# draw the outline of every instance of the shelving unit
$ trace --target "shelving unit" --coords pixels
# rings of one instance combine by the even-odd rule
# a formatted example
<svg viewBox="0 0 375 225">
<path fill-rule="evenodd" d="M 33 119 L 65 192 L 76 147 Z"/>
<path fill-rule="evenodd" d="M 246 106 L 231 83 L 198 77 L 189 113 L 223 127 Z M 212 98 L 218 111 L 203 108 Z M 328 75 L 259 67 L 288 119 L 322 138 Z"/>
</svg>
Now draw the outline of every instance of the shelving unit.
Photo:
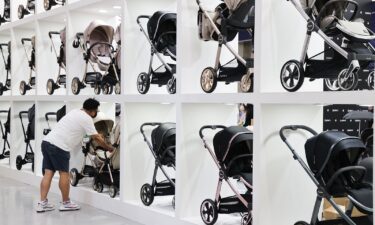
<svg viewBox="0 0 375 225">
<path fill-rule="evenodd" d="M 77 96 L 73 95 L 70 88 L 72 77 L 83 77 L 83 54 L 71 46 L 77 31 L 81 33 L 92 20 L 100 19 L 116 27 L 121 21 L 122 37 L 121 95 L 99 95 L 94 97 L 103 104 L 100 109 L 114 118 L 114 103 L 121 103 L 121 163 L 120 196 L 112 200 L 106 193 L 99 194 L 92 190 L 90 180 L 70 190 L 73 199 L 145 224 L 162 225 L 203 225 L 199 213 L 200 204 L 204 198 L 213 198 L 218 172 L 210 156 L 204 148 L 198 133 L 200 127 L 207 124 L 236 125 L 236 112 L 238 103 L 254 104 L 254 135 L 253 216 L 255 225 L 291 224 L 301 219 L 307 220 L 312 213 L 299 205 L 313 206 L 314 189 L 306 178 L 305 184 L 303 171 L 292 159 L 291 155 L 283 145 L 277 133 L 282 125 L 299 123 L 313 126 L 317 130 L 322 131 L 322 106 L 329 104 L 351 104 L 375 105 L 375 91 L 323 92 L 322 82 L 305 83 L 304 88 L 296 93 L 288 93 L 283 91 L 279 81 L 279 74 L 282 63 L 289 58 L 298 57 L 305 25 L 291 4 L 285 1 L 278 3 L 271 0 L 256 0 L 254 93 L 238 93 L 236 84 L 227 85 L 220 83 L 214 94 L 203 94 L 200 88 L 199 79 L 202 70 L 214 63 L 217 43 L 199 41 L 196 22 L 197 4 L 191 0 L 67 0 L 67 5 L 45 12 L 42 6 L 42 0 L 36 0 L 36 14 L 17 20 L 16 9 L 20 1 L 12 1 L 11 22 L 0 26 L 0 42 L 12 41 L 12 89 L 0 97 L 0 110 L 12 108 L 10 141 L 11 147 L 10 166 L 0 160 L 0 174 L 36 186 L 40 184 L 42 155 L 39 147 L 43 138 L 43 129 L 47 127 L 44 114 L 49 111 L 55 111 L 63 105 L 67 105 L 67 111 L 80 107 L 84 100 L 95 95 L 92 88 L 86 88 Z M 136 15 L 149 14 L 158 10 L 178 11 L 177 53 L 177 94 L 168 96 L 165 87 L 152 86 L 148 95 L 139 95 L 136 88 L 136 76 L 146 70 L 149 62 L 150 47 L 136 23 Z M 153 167 L 153 158 L 139 131 L 140 124 L 152 121 L 175 121 L 177 128 L 176 149 L 176 206 L 174 211 L 170 203 L 172 197 L 161 198 L 149 207 L 143 206 L 139 197 L 139 191 L 142 184 L 150 181 Z M 19 171 L 15 170 L 15 157 L 24 151 L 24 142 L 18 112 L 29 108 L 32 104 L 36 104 L 36 137 L 33 145 L 35 152 L 35 174 L 29 169 Z M 58 67 L 48 36 L 48 31 L 61 31 L 65 26 L 67 30 L 67 89 L 61 88 L 52 96 L 46 94 L 46 80 L 57 76 Z M 24 96 L 19 95 L 19 81 L 27 78 L 29 70 L 20 39 L 36 34 L 36 89 Z M 240 224 L 239 216 L 220 216 L 217 225 Z M 72 154 L 72 168 L 81 166 L 82 152 Z M 207 9 L 217 6 L 218 0 L 206 0 Z M 59 193 L 56 179 L 52 187 L 52 192 Z M 230 58 L 229 52 L 223 52 L 223 58 Z M 296 141 L 297 147 L 302 144 L 300 136 Z M 56 38 L 55 43 L 58 48 L 61 41 Z M 0 72 L 1 82 L 6 73 Z M 286 179 L 295 178 L 289 184 Z M 4 70 L 0 61 L 0 71 Z"/>
</svg>

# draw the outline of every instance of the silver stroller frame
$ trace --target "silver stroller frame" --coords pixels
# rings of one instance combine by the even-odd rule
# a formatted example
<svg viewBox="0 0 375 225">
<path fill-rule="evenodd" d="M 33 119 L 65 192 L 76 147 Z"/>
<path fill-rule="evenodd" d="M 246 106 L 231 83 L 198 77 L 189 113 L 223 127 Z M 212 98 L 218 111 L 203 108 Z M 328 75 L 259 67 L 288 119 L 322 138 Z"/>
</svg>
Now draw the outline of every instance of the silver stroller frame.
<svg viewBox="0 0 375 225">
<path fill-rule="evenodd" d="M 9 77 L 11 72 L 10 53 L 11 55 L 10 49 L 10 47 L 11 49 L 10 42 L 6 44 L 4 43 L 0 43 L 0 51 L 3 59 L 4 65 L 6 72 L 6 76 L 5 83 L 0 82 L 0 96 L 2 96 L 5 90 L 6 91 L 7 91 L 11 89 L 11 78 Z M 5 46 L 8 50 L 8 56 L 6 60 L 4 53 L 4 52 L 4 48 Z"/>
<path fill-rule="evenodd" d="M 62 50 L 58 51 L 61 52 L 58 54 L 56 47 L 53 40 L 53 35 L 60 35 L 60 32 L 58 32 L 52 31 L 48 33 L 49 35 L 49 40 L 50 38 L 52 48 L 56 56 L 58 65 L 59 65 L 58 74 L 56 81 L 53 79 L 48 79 L 46 87 L 47 88 L 47 92 L 50 96 L 51 95 L 55 92 L 53 91 L 60 88 L 60 86 L 64 86 L 65 89 L 66 87 L 66 75 L 62 74 L 62 70 L 66 72 L 66 65 L 64 64 L 64 60 L 62 57 L 65 57 L 65 55 L 63 56 L 61 54 Z M 63 53 L 66 54 L 65 52 Z"/>
<path fill-rule="evenodd" d="M 213 225 L 216 221 L 218 217 L 218 211 L 220 204 L 221 198 L 220 194 L 223 182 L 224 181 L 228 184 L 230 188 L 238 199 L 245 207 L 250 210 L 246 213 L 241 213 L 242 218 L 241 225 L 252 225 L 252 209 L 248 207 L 252 202 L 248 202 L 239 192 L 234 186 L 234 185 L 229 179 L 226 172 L 227 168 L 223 164 L 219 162 L 213 150 L 208 142 L 205 138 L 203 132 L 204 130 L 209 129 L 213 130 L 220 129 L 224 129 L 228 127 L 221 125 L 207 125 L 200 128 L 199 133 L 201 139 L 202 139 L 205 149 L 207 149 L 214 161 L 219 170 L 219 178 L 216 192 L 215 196 L 215 200 L 207 199 L 202 202 L 201 207 L 201 216 L 205 224 Z M 234 177 L 242 182 L 247 188 L 253 190 L 253 186 L 245 180 L 242 176 Z M 231 142 L 227 145 L 231 147 L 231 143 L 235 138 L 235 137 L 241 134 L 251 133 L 253 132 L 243 132 L 236 134 L 236 136 L 232 137 Z M 204 211 L 206 211 L 206 215 L 204 215 Z M 211 210 L 213 212 L 210 214 Z"/>
<path fill-rule="evenodd" d="M 27 91 L 35 88 L 36 80 L 35 76 L 33 76 L 33 73 L 35 73 L 35 50 L 32 38 L 22 38 L 21 41 L 27 60 L 30 68 L 29 77 L 28 82 L 27 82 L 23 80 L 20 83 L 19 90 L 21 95 L 25 95 Z M 28 55 L 25 43 L 29 42 L 30 43 L 32 47 L 32 51 L 30 56 Z"/>
</svg>

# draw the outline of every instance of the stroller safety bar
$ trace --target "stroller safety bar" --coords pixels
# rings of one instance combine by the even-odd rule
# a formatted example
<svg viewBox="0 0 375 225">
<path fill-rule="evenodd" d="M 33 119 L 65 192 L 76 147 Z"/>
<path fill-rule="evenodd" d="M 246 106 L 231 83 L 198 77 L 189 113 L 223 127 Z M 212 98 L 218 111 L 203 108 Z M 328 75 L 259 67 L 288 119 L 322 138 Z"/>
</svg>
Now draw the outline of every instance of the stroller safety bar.
<svg viewBox="0 0 375 225">
<path fill-rule="evenodd" d="M 326 11 L 327 7 L 333 4 L 338 3 L 340 2 L 353 4 L 354 7 L 355 8 L 350 10 L 351 14 L 351 16 L 348 20 L 347 18 L 348 21 L 352 21 L 354 18 L 358 10 L 359 5 L 358 4 L 356 1 L 350 0 L 334 0 L 332 1 L 328 1 L 328 2 L 324 4 L 319 13 L 316 20 L 316 24 L 319 26 L 320 23 L 323 15 Z"/>
<path fill-rule="evenodd" d="M 22 38 L 21 41 L 22 45 L 23 44 L 26 42 L 32 42 L 32 39 L 30 38 Z"/>
<path fill-rule="evenodd" d="M 52 35 L 60 35 L 60 32 L 52 31 L 48 33 L 50 38 L 52 38 Z"/>
<path fill-rule="evenodd" d="M 143 19 L 150 19 L 150 16 L 146 15 L 141 15 L 137 17 L 137 23 L 140 24 L 140 20 Z"/>
<path fill-rule="evenodd" d="M 93 44 L 93 46 L 92 44 L 88 50 L 88 52 L 92 52 L 91 51 L 95 46 L 100 45 L 104 45 L 108 46 L 111 50 L 111 52 L 115 52 L 114 47 L 110 44 L 106 42 L 97 42 Z"/>
<path fill-rule="evenodd" d="M 361 166 L 349 166 L 347 167 L 342 168 L 335 172 L 329 180 L 326 185 L 328 190 L 329 188 L 330 190 L 331 185 L 333 185 L 336 179 L 341 175 L 346 172 L 355 170 L 360 172 L 361 173 L 359 178 L 358 181 L 364 180 L 363 179 L 367 171 L 365 167 Z"/>
<path fill-rule="evenodd" d="M 226 127 L 227 126 L 219 125 L 206 125 L 202 127 L 201 127 L 199 131 L 199 134 L 202 139 L 204 137 L 203 132 L 203 130 L 208 129 L 216 130 L 217 129 L 225 129 Z"/>
<path fill-rule="evenodd" d="M 49 118 L 49 117 L 53 116 L 57 116 L 57 113 L 55 112 L 49 112 L 45 114 L 45 118 L 48 122 Z"/>
<path fill-rule="evenodd" d="M 317 132 L 311 128 L 303 125 L 287 125 L 289 126 L 285 126 L 280 129 L 279 134 L 281 138 L 283 141 L 284 143 L 286 140 L 285 133 L 284 135 L 285 130 L 291 130 L 295 131 L 299 129 L 305 130 L 309 132 L 314 135 L 317 135 Z"/>
</svg>

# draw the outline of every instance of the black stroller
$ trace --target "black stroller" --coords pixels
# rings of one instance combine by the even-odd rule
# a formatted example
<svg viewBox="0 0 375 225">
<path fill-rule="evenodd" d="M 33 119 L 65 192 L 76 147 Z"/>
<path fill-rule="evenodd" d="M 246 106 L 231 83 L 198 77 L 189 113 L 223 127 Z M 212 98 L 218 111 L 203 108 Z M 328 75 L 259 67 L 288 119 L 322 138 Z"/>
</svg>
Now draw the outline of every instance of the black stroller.
<svg viewBox="0 0 375 225">
<path fill-rule="evenodd" d="M 87 84 L 94 89 L 95 94 L 99 95 L 102 90 L 104 94 L 112 94 L 114 88 L 115 86 L 115 93 L 120 95 L 120 72 L 116 63 L 117 54 L 120 54 L 114 48 L 113 43 L 115 28 L 100 21 L 93 21 L 86 29 L 84 33 L 77 33 L 73 45 L 74 48 L 81 48 L 85 62 L 85 67 L 84 76 L 82 80 L 78 77 L 74 77 L 71 84 L 71 90 L 74 95 L 78 95 L 81 89 L 85 88 Z M 88 67 L 89 63 L 94 72 L 88 72 Z"/>
<path fill-rule="evenodd" d="M 175 127 L 175 123 L 144 123 L 140 129 L 145 141 L 150 149 L 155 159 L 155 167 L 152 180 L 152 184 L 147 183 L 142 186 L 140 192 L 140 196 L 141 200 L 144 205 L 148 206 L 152 204 L 155 196 L 164 196 L 175 195 L 175 179 L 171 178 L 166 171 L 164 167 L 172 167 L 175 171 L 175 162 L 176 158 L 175 149 L 175 138 L 176 132 Z M 157 127 L 152 130 L 151 135 L 151 142 L 146 136 L 144 129 L 147 126 Z M 158 183 L 156 179 L 158 170 L 160 169 L 167 179 Z M 174 196 L 172 202 L 173 208 L 175 205 L 175 197 Z"/>
<path fill-rule="evenodd" d="M 35 139 L 35 104 L 27 111 L 23 111 L 19 112 L 19 116 L 21 123 L 24 137 L 25 145 L 26 143 L 26 148 L 24 158 L 21 154 L 16 157 L 16 169 L 21 170 L 23 165 L 30 163 L 32 164 L 32 171 L 34 171 L 34 153 L 30 142 Z M 22 119 L 26 116 L 28 120 L 28 124 L 26 128 Z"/>
<path fill-rule="evenodd" d="M 317 196 L 312 218 L 310 223 L 302 221 L 296 222 L 295 225 L 329 225 L 327 224 L 338 225 L 346 224 L 353 225 L 372 225 L 373 199 L 372 181 L 370 185 L 365 179 L 367 169 L 359 163 L 361 156 L 366 150 L 366 148 L 361 140 L 357 137 L 349 136 L 343 132 L 333 131 L 327 131 L 319 134 L 311 128 L 300 125 L 283 126 L 280 131 L 280 136 L 291 151 L 295 160 L 299 162 L 317 187 Z M 303 160 L 296 152 L 288 141 L 285 135 L 286 131 L 291 131 L 298 132 L 302 130 L 310 133 L 314 136 L 307 140 L 305 144 L 305 148 L 307 165 Z M 325 221 L 319 221 L 318 216 L 323 197 L 329 202 L 341 217 L 340 219 Z M 336 197 L 347 197 L 350 203 L 345 212 L 332 199 Z M 351 217 L 354 206 L 362 213 L 367 216 L 355 217 Z"/>
<path fill-rule="evenodd" d="M 18 18 L 20 19 L 24 18 L 25 15 L 28 15 L 32 13 L 35 13 L 35 0 L 27 0 L 27 2 L 26 6 L 25 6 L 21 4 L 18 7 Z"/>
<path fill-rule="evenodd" d="M 2 123 L 1 119 L 0 122 L 0 126 L 3 142 L 3 146 L 2 153 L 0 156 L 0 160 L 5 158 L 9 158 L 10 156 L 10 145 L 8 139 L 8 134 L 10 134 L 10 109 L 11 111 L 10 107 L 9 110 L 0 110 L 0 113 L 3 114 L 7 114 L 7 119 L 5 123 Z"/>
<path fill-rule="evenodd" d="M 27 91 L 32 89 L 35 88 L 36 80 L 35 76 L 32 75 L 35 74 L 35 36 L 31 37 L 33 38 L 22 38 L 21 41 L 23 47 L 27 58 L 30 69 L 29 77 L 28 82 L 27 82 L 23 80 L 20 83 L 19 89 L 21 95 L 25 95 Z M 27 52 L 26 45 L 27 42 L 29 42 L 31 46 L 31 51 L 30 58 Z"/>
<path fill-rule="evenodd" d="M 165 85 L 169 94 L 176 94 L 176 63 L 166 63 L 162 56 L 169 56 L 174 61 L 176 61 L 176 23 L 177 17 L 176 13 L 157 11 L 151 16 L 144 15 L 138 16 L 137 21 L 141 31 L 144 33 L 151 46 L 151 55 L 148 73 L 144 72 L 138 75 L 137 82 L 137 88 L 139 93 L 146 94 L 150 88 L 150 84 L 157 84 L 159 87 Z M 155 54 L 162 64 L 155 70 L 152 68 L 153 58 Z M 148 19 L 147 26 L 147 34 L 141 23 L 140 19 Z"/>
<path fill-rule="evenodd" d="M 43 130 L 43 134 L 46 135 L 51 131 L 51 127 L 49 121 L 52 116 L 56 117 L 56 121 L 59 122 L 61 118 L 65 116 L 66 112 L 66 107 L 64 104 L 64 106 L 55 112 L 49 112 L 45 114 L 45 118 L 47 123 L 48 128 L 47 128 Z"/>
<path fill-rule="evenodd" d="M 4 0 L 4 8 L 3 13 L 4 14 L 0 15 L 0 26 L 3 22 L 4 23 L 10 22 L 10 0 Z"/>
<path fill-rule="evenodd" d="M 224 82 L 227 84 L 240 81 L 240 88 L 242 92 L 249 92 L 252 90 L 253 82 L 253 73 L 251 72 L 254 62 L 253 58 L 245 59 L 238 54 L 228 43 L 234 40 L 239 31 L 247 31 L 252 37 L 254 34 L 255 0 L 226 0 L 217 6 L 214 12 L 209 12 L 203 8 L 200 0 L 196 0 L 199 7 L 198 17 L 199 33 L 200 38 L 205 41 L 213 40 L 218 42 L 218 49 L 214 68 L 208 67 L 204 69 L 201 75 L 200 82 L 202 90 L 207 93 L 211 93 L 215 90 L 218 81 Z M 220 57 L 223 45 L 227 47 L 229 51 L 233 54 L 235 58 L 222 66 L 220 61 Z M 232 67 L 227 65 L 231 63 L 237 59 L 237 67 Z"/>
<path fill-rule="evenodd" d="M 352 0 L 290 0 L 302 16 L 307 22 L 307 31 L 303 49 L 300 60 L 291 60 L 285 63 L 281 69 L 280 78 L 281 83 L 285 90 L 292 92 L 297 90 L 302 86 L 305 77 L 309 77 L 311 81 L 321 78 L 325 78 L 325 83 L 330 90 L 352 90 L 356 88 L 358 81 L 358 71 L 362 68 L 366 68 L 370 62 L 375 61 L 375 50 L 370 42 L 375 39 L 375 33 L 368 28 L 360 21 L 355 21 L 354 18 L 358 10 L 358 3 Z M 313 32 L 317 33 L 329 47 L 329 49 L 309 58 L 307 52 L 311 37 Z M 340 47 L 329 37 L 340 35 L 344 38 Z M 328 60 L 319 60 L 315 58 L 323 53 L 330 54 L 332 57 Z M 347 16 L 346 12 L 351 14 Z"/>
<path fill-rule="evenodd" d="M 9 43 L 4 43 L 0 44 L 0 49 L 4 64 L 6 72 L 6 78 L 4 83 L 0 82 L 0 96 L 3 95 L 4 91 L 7 91 L 11 89 L 11 81 L 10 77 L 11 69 L 11 42 L 7 42 Z M 8 52 L 8 56 L 6 57 L 5 58 L 4 51 L 4 47 L 6 47 Z"/>
<path fill-rule="evenodd" d="M 53 79 L 48 79 L 47 84 L 47 92 L 50 96 L 51 95 L 53 94 L 55 90 L 60 88 L 60 86 L 64 86 L 65 89 L 66 87 L 66 74 L 62 74 L 62 70 L 66 72 L 66 57 L 65 53 L 66 43 L 66 30 L 65 28 L 59 32 L 52 32 L 54 31 L 49 32 L 49 37 L 51 41 L 52 47 L 53 50 L 56 56 L 58 65 L 59 65 L 58 75 L 56 81 Z M 58 35 L 60 38 L 61 44 L 59 49 L 59 53 L 58 53 L 53 40 L 53 35 Z"/>
<path fill-rule="evenodd" d="M 62 6 L 65 5 L 66 0 L 44 0 L 44 8 L 46 11 L 50 10 L 53 6 L 60 5 Z"/>
<path fill-rule="evenodd" d="M 204 146 L 209 152 L 219 169 L 219 180 L 215 200 L 207 199 L 202 202 L 200 209 L 200 214 L 204 223 L 208 225 L 213 225 L 217 221 L 219 213 L 225 214 L 236 213 L 242 213 L 242 225 L 248 225 L 252 224 L 252 182 L 252 175 L 253 171 L 252 164 L 253 151 L 252 148 L 253 134 L 246 128 L 239 126 L 234 126 L 228 127 L 220 125 L 208 125 L 202 127 L 199 132 L 199 134 L 204 144 Z M 212 150 L 202 132 L 206 129 L 223 129 L 216 133 L 213 140 L 214 150 Z M 224 179 L 227 182 L 229 186 L 235 194 L 234 196 L 226 197 L 222 198 L 220 193 Z M 241 194 L 230 181 L 229 178 L 233 178 L 243 183 L 247 189 L 246 193 Z"/>
</svg>

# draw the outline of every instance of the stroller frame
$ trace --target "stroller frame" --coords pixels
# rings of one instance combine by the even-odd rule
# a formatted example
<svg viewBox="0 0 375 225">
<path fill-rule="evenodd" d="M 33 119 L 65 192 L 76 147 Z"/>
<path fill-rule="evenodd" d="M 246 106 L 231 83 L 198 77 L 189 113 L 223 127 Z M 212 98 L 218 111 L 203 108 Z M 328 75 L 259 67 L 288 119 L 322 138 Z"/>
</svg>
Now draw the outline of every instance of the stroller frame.
<svg viewBox="0 0 375 225">
<path fill-rule="evenodd" d="M 18 17 L 19 19 L 23 19 L 25 15 L 28 15 L 32 13 L 35 13 L 35 0 L 27 0 L 27 2 L 26 6 L 25 6 L 21 4 L 18 7 Z"/>
<path fill-rule="evenodd" d="M 346 51 L 343 46 L 348 45 L 348 39 L 344 37 L 342 46 L 340 46 L 333 41 L 328 35 L 323 32 L 319 25 L 316 24 L 316 20 L 321 20 L 321 13 L 330 5 L 339 2 L 344 2 L 352 4 L 355 8 L 352 13 L 352 17 L 350 20 L 356 15 L 358 8 L 358 3 L 353 0 L 335 0 L 325 3 L 316 19 L 313 15 L 313 7 L 316 1 L 317 0 L 313 0 L 312 3 L 308 6 L 307 13 L 296 0 L 290 0 L 297 10 L 307 22 L 307 30 L 300 59 L 298 60 L 290 60 L 284 64 L 280 74 L 280 80 L 282 85 L 287 91 L 292 92 L 297 91 L 302 85 L 304 81 L 304 77 L 310 77 L 310 81 L 321 77 L 314 77 L 308 74 L 305 74 L 305 64 L 309 61 L 318 63 L 324 60 L 314 60 L 313 58 L 325 52 L 324 51 L 308 58 L 307 53 L 311 38 L 312 33 L 316 32 L 324 41 L 328 45 L 343 58 L 348 61 L 349 66 L 341 70 L 337 77 L 323 77 L 327 86 L 330 90 L 338 90 L 340 89 L 346 91 L 356 89 L 358 82 L 358 72 L 361 68 L 360 61 L 375 61 L 375 55 L 363 54 L 359 54 Z M 369 42 L 368 44 L 364 44 L 368 49 L 375 53 L 375 49 Z M 291 83 L 287 84 L 287 80 L 284 79 L 289 79 Z M 369 28 L 368 31 L 375 35 Z M 292 74 L 287 75 L 287 72 Z"/>
<path fill-rule="evenodd" d="M 145 15 L 141 15 L 137 17 L 137 23 L 140 27 L 140 31 L 144 34 L 151 47 L 151 55 L 149 63 L 149 68 L 147 73 L 143 72 L 144 73 L 139 74 L 137 81 L 137 86 L 138 91 L 142 94 L 146 94 L 150 88 L 150 84 L 157 84 L 159 87 L 165 85 L 169 94 L 176 94 L 176 69 L 171 67 L 163 58 L 160 53 L 156 49 L 156 48 L 146 31 L 142 26 L 141 19 L 146 19 L 150 20 L 151 16 Z M 172 76 L 166 83 L 164 79 L 159 79 L 164 76 L 165 76 L 164 72 L 155 72 L 164 66 L 164 67 Z M 155 54 L 159 60 L 162 64 L 153 71 L 152 65 L 153 61 Z M 171 33 L 173 32 L 168 32 Z M 168 53 L 171 54 L 173 53 Z"/>
<path fill-rule="evenodd" d="M 213 225 L 216 221 L 218 217 L 218 213 L 223 213 L 228 214 L 238 212 L 234 211 L 221 212 L 220 210 L 221 201 L 227 198 L 221 198 L 220 194 L 223 182 L 224 181 L 227 183 L 237 199 L 248 209 L 248 212 L 244 213 L 241 210 L 242 216 L 242 225 L 248 225 L 252 224 L 252 210 L 251 203 L 244 198 L 234 186 L 229 179 L 227 172 L 227 168 L 217 159 L 215 154 L 208 142 L 205 138 L 203 132 L 204 130 L 209 129 L 213 130 L 220 129 L 224 129 L 228 127 L 221 125 L 206 125 L 201 127 L 199 131 L 199 135 L 203 142 L 205 149 L 207 149 L 214 161 L 219 170 L 219 177 L 215 196 L 215 200 L 207 199 L 202 202 L 200 211 L 201 217 L 205 224 L 209 225 Z M 237 179 L 243 183 L 247 188 L 253 189 L 253 186 L 245 180 L 240 176 L 232 178 Z M 231 139 L 231 142 L 238 135 L 245 134 L 245 132 L 241 132 Z M 212 215 L 208 214 L 211 208 L 213 211 Z M 246 133 L 251 133 L 250 131 Z M 226 197 L 229 199 L 230 197 Z"/>
<path fill-rule="evenodd" d="M 49 124 L 50 117 L 55 116 L 53 117 L 57 117 L 57 113 L 55 112 L 47 112 L 45 115 L 45 119 L 47 123 L 48 128 L 47 128 L 43 130 L 43 134 L 46 135 L 51 131 L 50 122 Z"/>
<path fill-rule="evenodd" d="M 9 158 L 10 156 L 10 145 L 8 139 L 8 134 L 5 127 L 5 125 L 0 119 L 0 128 L 2 136 L 3 141 L 3 145 L 2 154 L 0 156 L 0 160 L 2 159 Z M 0 110 L 0 114 L 7 114 L 11 112 L 7 110 Z M 8 147 L 8 151 L 7 149 Z"/>
<path fill-rule="evenodd" d="M 34 47 L 32 43 L 33 42 L 31 38 L 22 38 L 21 41 L 30 69 L 28 82 L 27 82 L 23 80 L 20 83 L 19 89 L 21 95 L 25 95 L 27 91 L 35 88 L 36 81 L 36 77 L 34 75 L 33 77 L 33 72 L 35 72 L 35 51 Z M 25 43 L 30 42 L 32 47 L 32 52 L 29 58 L 27 51 L 25 44 Z"/>
<path fill-rule="evenodd" d="M 201 0 L 196 0 L 197 3 L 200 9 L 210 22 L 215 32 L 218 36 L 218 47 L 216 55 L 215 64 L 214 68 L 210 67 L 205 68 L 202 72 L 200 80 L 202 90 L 207 93 L 212 93 L 216 88 L 218 82 L 225 82 L 225 84 L 229 84 L 233 82 L 237 82 L 240 81 L 240 88 L 242 92 L 251 92 L 253 85 L 253 79 L 254 75 L 252 71 L 254 64 L 253 59 L 249 60 L 245 59 L 228 44 L 226 36 L 221 32 L 212 19 L 207 11 L 202 6 Z M 240 74 L 242 77 L 234 76 L 235 77 L 223 75 L 221 71 L 224 67 L 234 61 L 236 60 L 246 68 L 246 74 Z M 221 66 L 220 59 L 223 45 L 233 54 L 234 58 L 228 62 Z M 248 28 L 247 30 L 249 33 L 250 31 Z"/>
<path fill-rule="evenodd" d="M 144 127 L 149 126 L 155 127 L 160 125 L 163 123 L 159 123 L 153 122 L 155 123 L 145 123 L 141 125 L 140 130 L 143 137 L 151 152 L 155 159 L 155 164 L 152 181 L 151 185 L 147 183 L 141 187 L 140 196 L 143 204 L 147 206 L 151 205 L 153 201 L 155 196 L 160 196 L 171 195 L 175 195 L 175 180 L 176 179 L 172 179 L 163 167 L 160 157 L 154 152 L 153 147 L 150 141 L 145 134 Z M 161 170 L 167 180 L 166 181 L 162 181 L 158 183 L 156 179 L 157 177 L 157 173 L 159 169 Z M 167 190 L 159 195 L 156 191 L 157 187 L 164 188 Z M 174 196 L 172 202 L 172 206 L 175 207 L 175 196 Z M 169 148 L 165 149 L 164 152 L 172 148 L 175 148 L 175 146 L 169 146 Z M 175 164 L 168 165 L 176 170 Z"/>
<path fill-rule="evenodd" d="M 342 219 L 332 220 L 330 224 L 335 224 L 339 225 L 345 222 L 350 225 L 356 225 L 357 223 L 361 225 L 370 225 L 367 221 L 363 221 L 366 216 L 358 217 L 351 217 L 354 206 L 352 202 L 357 200 L 351 198 L 348 196 L 350 203 L 348 209 L 344 212 L 338 205 L 334 200 L 333 196 L 328 193 L 325 186 L 319 183 L 310 169 L 303 159 L 301 158 L 288 141 L 285 135 L 285 130 L 290 130 L 295 132 L 299 130 L 303 130 L 308 132 L 315 136 L 315 135 L 319 134 L 309 127 L 302 125 L 289 125 L 281 128 L 279 134 L 282 140 L 287 146 L 293 154 L 293 158 L 298 161 L 316 186 L 317 188 L 317 196 L 312 215 L 311 222 L 307 223 L 303 221 L 296 222 L 295 225 L 320 225 L 327 224 L 323 221 L 319 221 L 318 219 L 321 203 L 323 199 L 326 199 L 333 207 L 336 211 L 340 215 Z M 360 138 L 354 137 L 348 137 L 348 139 L 358 139 Z M 326 182 L 329 184 L 331 180 L 336 179 L 333 176 L 330 181 Z"/>
<path fill-rule="evenodd" d="M 0 82 L 0 96 L 4 94 L 2 93 L 11 89 L 11 79 L 9 78 L 11 70 L 10 59 L 10 55 L 8 56 L 8 60 L 5 58 L 3 48 L 4 47 L 8 48 L 8 54 L 10 54 L 10 48 L 9 44 L 1 43 L 0 46 L 0 50 L 3 60 L 6 72 L 6 76 L 5 83 Z"/>
<path fill-rule="evenodd" d="M 120 81 L 118 72 L 115 65 L 116 55 L 119 54 L 114 48 L 112 44 L 107 43 L 103 42 L 97 42 L 91 45 L 88 49 L 85 42 L 83 39 L 84 34 L 81 32 L 76 34 L 76 37 L 73 43 L 73 48 L 80 48 L 84 57 L 85 63 L 84 76 L 81 81 L 78 77 L 74 77 L 72 81 L 71 88 L 74 95 L 78 95 L 81 89 L 85 88 L 87 84 L 88 85 L 93 88 L 96 95 L 99 95 L 102 89 L 104 94 L 112 94 L 113 90 L 113 85 L 107 82 L 103 82 L 103 78 L 107 72 L 108 73 L 111 66 L 116 77 L 115 93 L 120 95 Z M 105 45 L 109 47 L 111 51 L 111 54 L 109 54 L 110 61 L 108 69 L 102 74 L 96 70 L 94 64 L 90 61 L 90 57 L 92 49 L 98 45 Z M 89 63 L 94 72 L 87 72 Z"/>
<path fill-rule="evenodd" d="M 4 0 L 4 10 L 2 15 L 0 15 L 0 26 L 3 22 L 4 23 L 10 22 L 10 0 Z"/>
<path fill-rule="evenodd" d="M 63 46 L 60 46 L 60 52 L 58 55 L 56 47 L 53 40 L 53 35 L 60 35 L 60 32 L 52 31 L 48 33 L 49 34 L 49 38 L 51 42 L 52 48 L 56 56 L 58 65 L 59 65 L 58 74 L 56 81 L 53 79 L 48 79 L 46 87 L 47 88 L 47 92 L 50 96 L 51 95 L 54 93 L 54 90 L 58 89 L 62 86 L 64 86 L 65 89 L 66 87 L 66 74 L 62 74 L 61 73 L 63 69 L 65 72 L 66 73 L 66 67 L 64 63 L 64 59 L 61 57 L 65 57 L 61 55 Z"/>
<path fill-rule="evenodd" d="M 31 141 L 26 132 L 25 127 L 23 122 L 23 118 L 24 116 L 28 116 L 28 111 L 23 111 L 19 112 L 19 117 L 21 122 L 23 134 L 24 136 L 24 142 L 26 143 L 25 156 L 19 155 L 16 157 L 16 168 L 19 170 L 21 170 L 23 165 L 30 163 L 32 164 L 32 170 L 34 173 L 34 152 L 31 145 L 30 141 Z"/>
<path fill-rule="evenodd" d="M 61 5 L 61 6 L 65 5 L 66 1 L 67 0 L 44 0 L 43 6 L 44 4 L 44 9 L 47 11 L 51 9 L 53 6 L 57 5 Z"/>
</svg>

